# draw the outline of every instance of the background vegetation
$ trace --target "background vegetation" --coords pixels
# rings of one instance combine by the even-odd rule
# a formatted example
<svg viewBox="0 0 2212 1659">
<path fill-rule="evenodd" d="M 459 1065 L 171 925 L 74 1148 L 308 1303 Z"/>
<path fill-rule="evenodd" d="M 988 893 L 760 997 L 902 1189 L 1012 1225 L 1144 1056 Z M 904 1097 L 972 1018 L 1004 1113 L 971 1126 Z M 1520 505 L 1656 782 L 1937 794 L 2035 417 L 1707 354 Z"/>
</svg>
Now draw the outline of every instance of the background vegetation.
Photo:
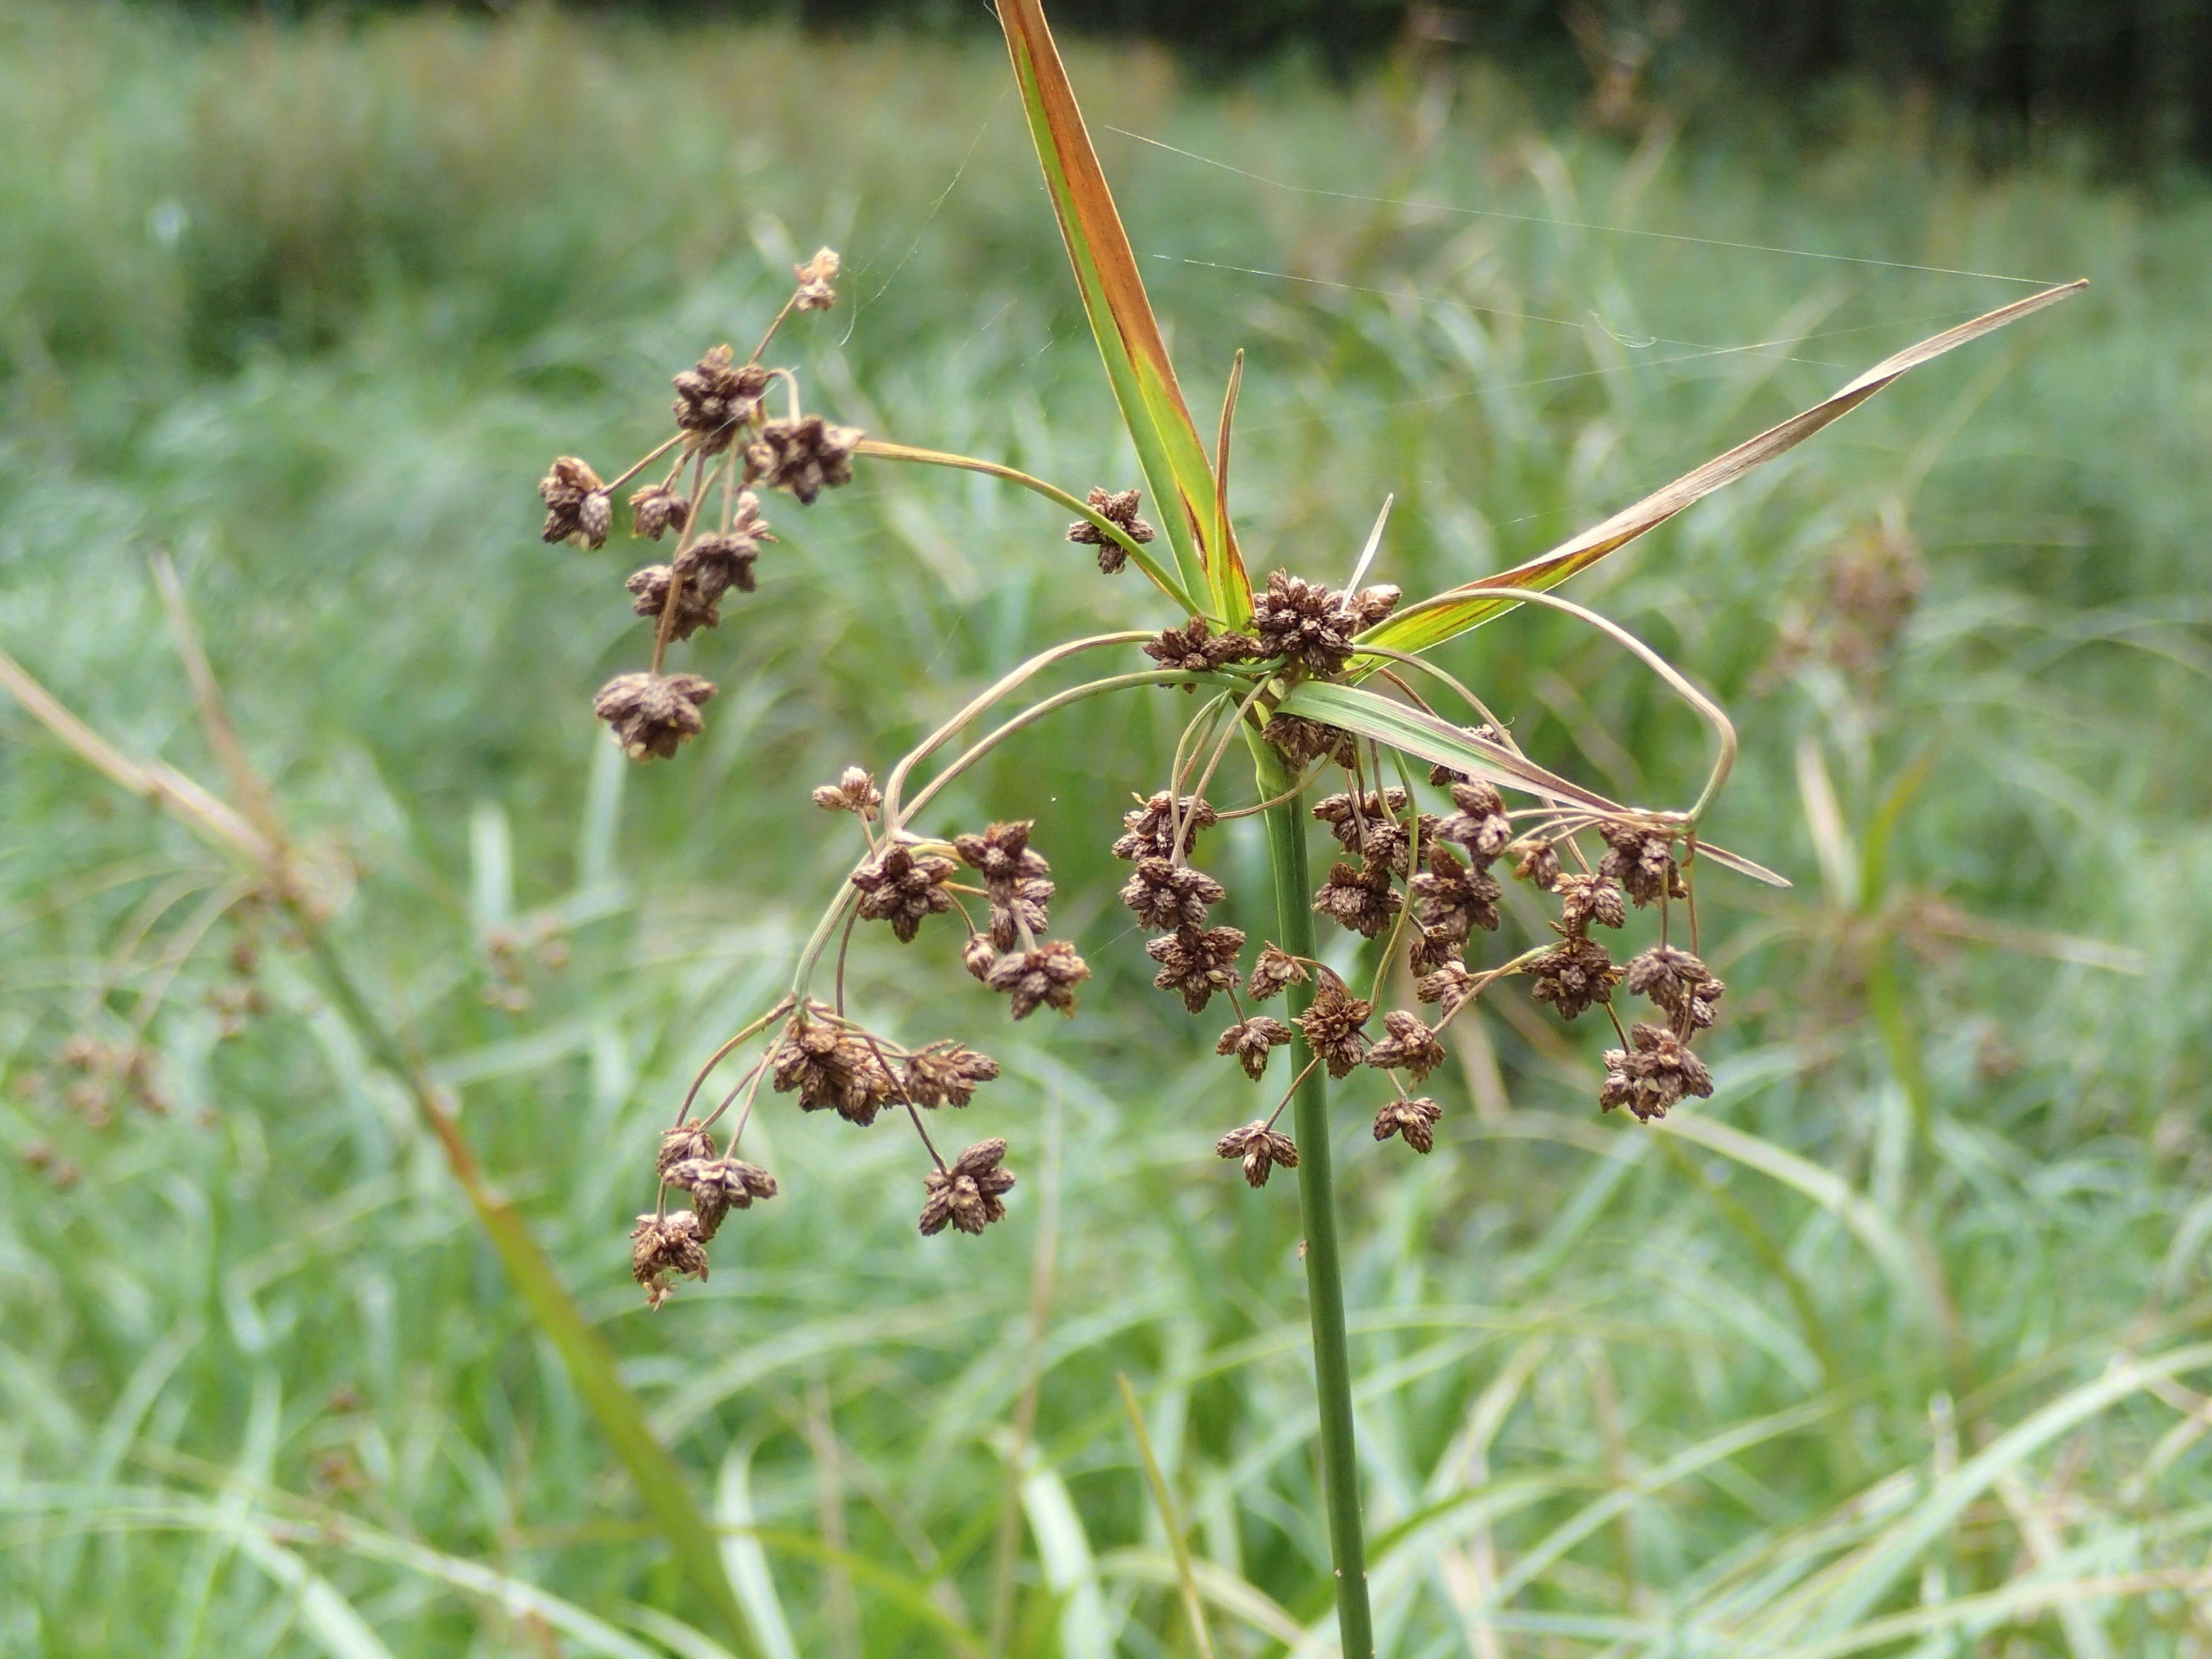
<svg viewBox="0 0 2212 1659">
<path fill-rule="evenodd" d="M 964 1115 L 1016 1146 L 1014 1219 L 981 1240 L 915 1237 L 919 1171 L 903 1138 L 769 1110 L 761 1148 L 784 1194 L 730 1226 L 740 1260 L 647 1316 L 627 1281 L 624 1237 L 654 1137 L 696 1058 L 771 984 L 838 865 L 805 791 L 854 760 L 879 764 L 1024 653 L 1026 640 L 1157 614 L 1059 540 L 1061 524 L 984 480 L 870 471 L 804 514 L 787 502 L 761 592 L 693 655 L 721 685 L 707 736 L 676 764 L 634 769 L 602 741 L 588 695 L 640 642 L 619 552 L 537 544 L 532 482 L 556 450 L 611 458 L 659 430 L 665 376 L 762 317 L 819 241 L 842 248 L 839 309 L 799 331 L 802 373 L 841 418 L 1082 486 L 1132 475 L 995 51 L 531 15 L 198 27 L 153 14 L 27 4 L 0 19 L 0 641 L 104 732 L 211 775 L 147 571 L 177 558 L 249 748 L 356 889 L 343 943 L 464 1106 L 463 1127 L 623 1357 L 721 1524 L 763 1652 L 1188 1652 L 1115 1382 L 1127 1370 L 1190 1519 L 1218 1642 L 1261 1655 L 1310 1638 L 1327 1607 L 1292 1200 L 1246 1191 L 1208 1144 L 1245 1115 L 1244 1085 L 1153 990 L 1104 851 L 1121 793 L 1164 770 L 1178 700 L 1085 706 L 950 793 L 945 818 L 1031 814 L 1097 968 L 1073 1024 L 1006 1028 L 957 971 L 858 957 L 870 1019 L 904 1036 L 985 1030 L 1008 1075 Z M 1456 61 L 1389 66 L 1346 91 L 1193 92 L 1144 52 L 1077 55 L 1093 118 L 1189 153 L 1101 133 L 1194 403 L 1248 349 L 1237 468 L 1254 567 L 1340 576 L 1387 491 L 1399 494 L 1379 575 L 1410 591 L 1526 556 L 1890 350 L 2026 289 L 2087 274 L 2057 316 L 1911 380 L 1574 593 L 1636 627 L 1716 688 L 1747 734 L 1716 831 L 1799 884 L 1707 883 L 1715 964 L 1729 976 L 1720 1091 L 1656 1130 L 1600 1119 L 1600 1038 L 1528 1018 L 1463 1021 L 1437 1155 L 1373 1147 L 1347 1103 L 1344 1158 L 1381 1626 L 1391 1653 L 2203 1653 L 2209 694 L 2203 528 L 2212 214 L 2200 191 L 1986 177 L 1936 155 L 1895 111 L 1802 152 L 1713 138 L 1686 149 L 1533 120 L 1502 75 Z M 322 1000 L 280 929 L 240 904 L 230 872 L 0 709 L 0 1652 L 708 1652 L 624 1481 L 510 1293 L 434 1147 Z M 1701 768 L 1701 739 L 1644 678 L 1558 618 L 1525 613 L 1444 654 L 1511 715 L 1522 744 L 1633 799 L 1672 798 Z M 1255 933 L 1265 903 L 1256 842 L 1225 835 L 1217 865 Z M 1010 1500 L 1023 1523 L 1011 1577 L 997 1566 Z"/>
</svg>

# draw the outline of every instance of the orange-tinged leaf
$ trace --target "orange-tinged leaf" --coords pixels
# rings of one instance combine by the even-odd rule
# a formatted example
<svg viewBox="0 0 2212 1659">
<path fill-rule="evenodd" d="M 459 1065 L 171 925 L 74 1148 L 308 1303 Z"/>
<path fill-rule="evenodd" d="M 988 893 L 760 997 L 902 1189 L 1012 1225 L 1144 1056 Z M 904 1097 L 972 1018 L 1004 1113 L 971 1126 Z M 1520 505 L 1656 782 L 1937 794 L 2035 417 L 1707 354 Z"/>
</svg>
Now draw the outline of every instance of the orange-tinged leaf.
<svg viewBox="0 0 2212 1659">
<path fill-rule="evenodd" d="M 1001 0 L 999 9 L 1024 106 L 1078 285 L 1115 393 L 1188 591 L 1205 598 L 1222 621 L 1239 626 L 1250 616 L 1250 586 L 1231 538 L 1224 536 L 1212 468 L 1174 373 L 1132 249 L 1038 0 Z"/>
<path fill-rule="evenodd" d="M 1784 453 L 1865 402 L 1913 368 L 2079 293 L 2088 284 L 2079 281 L 2038 293 L 1930 337 L 1879 362 L 1831 397 L 1703 465 L 1601 523 L 1533 560 L 1467 586 L 1542 591 L 1558 584 L 1641 536 L 1692 504 Z M 1364 635 L 1364 641 L 1411 653 L 1425 650 L 1514 607 L 1514 600 L 1493 595 L 1473 595 L 1455 588 L 1406 608 Z M 1358 670 L 1371 672 L 1382 661 L 1372 657 L 1358 662 Z"/>
</svg>

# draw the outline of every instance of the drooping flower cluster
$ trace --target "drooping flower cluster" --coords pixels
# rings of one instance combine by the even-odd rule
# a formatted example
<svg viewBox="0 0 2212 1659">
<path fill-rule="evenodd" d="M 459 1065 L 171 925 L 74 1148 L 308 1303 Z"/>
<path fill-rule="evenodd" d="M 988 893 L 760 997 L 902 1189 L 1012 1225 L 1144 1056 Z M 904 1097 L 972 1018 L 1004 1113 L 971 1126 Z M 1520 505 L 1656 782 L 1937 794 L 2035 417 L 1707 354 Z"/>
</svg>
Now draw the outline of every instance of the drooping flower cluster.
<svg viewBox="0 0 2212 1659">
<path fill-rule="evenodd" d="M 667 757 L 704 728 L 701 709 L 716 689 L 702 676 L 663 672 L 667 647 L 719 625 L 726 595 L 756 591 L 756 567 L 763 544 L 775 542 L 752 485 L 786 491 L 806 507 L 823 490 L 851 481 L 851 461 L 864 434 L 799 409 L 797 379 L 787 369 L 764 366 L 758 359 L 775 330 L 741 363 L 727 343 L 716 346 L 673 378 L 675 434 L 607 483 L 581 458 L 559 456 L 538 487 L 546 508 L 542 538 L 596 550 L 605 546 L 614 523 L 613 494 L 653 462 L 673 453 L 667 474 L 628 496 L 635 536 L 658 543 L 672 530 L 678 541 L 668 562 L 645 565 L 625 579 L 634 612 L 655 624 L 649 669 L 617 676 L 597 694 L 593 709 L 631 759 Z M 783 313 L 830 309 L 840 261 L 826 247 L 794 271 L 796 286 Z M 779 378 L 788 389 L 790 409 L 783 418 L 769 417 L 763 403 Z M 708 525 L 710 503 L 720 495 L 719 523 Z"/>
</svg>

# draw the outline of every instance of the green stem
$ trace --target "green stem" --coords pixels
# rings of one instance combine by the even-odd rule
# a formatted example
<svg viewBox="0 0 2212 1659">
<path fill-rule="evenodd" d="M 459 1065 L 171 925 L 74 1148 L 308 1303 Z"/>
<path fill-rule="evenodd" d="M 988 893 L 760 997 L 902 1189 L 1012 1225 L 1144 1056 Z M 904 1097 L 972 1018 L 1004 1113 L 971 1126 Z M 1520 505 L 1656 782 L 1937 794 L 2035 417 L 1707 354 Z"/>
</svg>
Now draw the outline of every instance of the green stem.
<svg viewBox="0 0 2212 1659">
<path fill-rule="evenodd" d="M 1312 1069 L 1297 1091 L 1294 1105 L 1298 1179 L 1317 1395 L 1324 1491 L 1344 1659 L 1370 1659 L 1374 1650 L 1365 1565 L 1342 1279 L 1333 1188 L 1327 1079 L 1322 1068 Z M 1302 803 L 1294 798 L 1270 808 L 1265 816 L 1277 902 L 1280 946 L 1292 955 L 1310 959 L 1316 951 Z M 1293 780 L 1272 747 L 1252 741 L 1261 797 L 1273 798 L 1291 789 Z M 1311 983 L 1291 987 L 1291 1013 L 1301 1013 L 1311 1000 Z"/>
</svg>

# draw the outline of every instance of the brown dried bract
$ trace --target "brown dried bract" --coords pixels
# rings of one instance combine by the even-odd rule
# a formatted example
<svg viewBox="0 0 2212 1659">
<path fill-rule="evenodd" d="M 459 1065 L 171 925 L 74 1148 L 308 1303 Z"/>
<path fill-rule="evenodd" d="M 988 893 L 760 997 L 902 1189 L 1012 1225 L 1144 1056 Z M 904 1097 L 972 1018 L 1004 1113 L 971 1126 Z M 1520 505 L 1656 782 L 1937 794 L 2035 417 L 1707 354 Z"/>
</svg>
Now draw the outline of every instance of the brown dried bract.
<svg viewBox="0 0 2212 1659">
<path fill-rule="evenodd" d="M 633 512 L 634 534 L 639 538 L 659 540 L 665 531 L 672 528 L 680 533 L 689 521 L 690 504 L 682 495 L 663 485 L 654 484 L 642 488 L 628 498 Z"/>
<path fill-rule="evenodd" d="M 1206 928 L 1183 927 L 1148 942 L 1146 953 L 1163 966 L 1153 981 L 1158 988 L 1179 991 L 1188 1012 L 1194 1014 L 1203 1011 L 1215 990 L 1232 991 L 1240 980 L 1235 963 L 1247 939 L 1240 929 L 1226 927 Z"/>
<path fill-rule="evenodd" d="M 1583 939 L 1568 939 L 1531 963 L 1529 969 L 1534 979 L 1532 994 L 1536 1000 L 1553 1003 L 1563 1018 L 1572 1020 L 1592 1006 L 1609 1004 L 1612 988 L 1621 978 L 1623 970 L 1613 964 L 1602 944 Z"/>
<path fill-rule="evenodd" d="M 657 675 L 638 672 L 620 675 L 602 688 L 594 701 L 594 713 L 609 726 L 627 755 L 633 760 L 672 757 L 678 746 L 704 729 L 698 708 L 714 696 L 715 687 L 702 678 L 690 674 Z"/>
<path fill-rule="evenodd" d="M 1142 493 L 1135 489 L 1114 493 L 1095 487 L 1088 492 L 1087 504 L 1097 514 L 1122 530 L 1130 540 L 1141 545 L 1154 539 L 1154 528 L 1138 514 Z M 1066 538 L 1071 543 L 1097 547 L 1099 568 L 1107 574 L 1115 574 L 1127 565 L 1127 550 L 1089 520 L 1080 520 L 1069 526 Z"/>
<path fill-rule="evenodd" d="M 963 861 L 982 876 L 988 884 L 1010 884 L 1018 880 L 1044 878 L 1051 872 L 1048 862 L 1028 844 L 1034 821 L 991 824 L 981 834 L 963 834 L 955 838 L 954 849 Z"/>
<path fill-rule="evenodd" d="M 963 966 L 977 980 L 987 982 L 999 956 L 993 941 L 986 933 L 972 933 L 962 950 Z"/>
<path fill-rule="evenodd" d="M 1225 890 L 1217 879 L 1189 866 L 1176 864 L 1162 857 L 1142 858 L 1120 894 L 1121 902 L 1133 912 L 1142 926 L 1157 930 L 1202 927 L 1209 907 L 1225 897 Z"/>
<path fill-rule="evenodd" d="M 1620 881 L 1634 905 L 1640 908 L 1664 898 L 1686 896 L 1672 851 L 1673 832 L 1619 821 L 1606 821 L 1596 827 L 1609 848 L 1599 864 L 1599 872 Z"/>
<path fill-rule="evenodd" d="M 823 489 L 839 486 L 852 481 L 851 456 L 865 434 L 860 428 L 830 424 L 817 414 L 794 419 L 772 420 L 764 424 L 745 450 L 746 480 L 790 491 L 803 506 L 811 506 Z"/>
<path fill-rule="evenodd" d="M 1360 1063 L 1368 1043 L 1363 1028 L 1371 1011 L 1371 1004 L 1352 997 L 1334 975 L 1326 974 L 1311 1005 L 1296 1021 L 1314 1053 L 1323 1060 L 1332 1078 L 1343 1078 Z"/>
<path fill-rule="evenodd" d="M 1298 1162 L 1297 1150 L 1290 1137 L 1270 1128 L 1265 1121 L 1256 1120 L 1224 1134 L 1216 1143 L 1217 1155 L 1224 1159 L 1241 1159 L 1245 1179 L 1254 1189 L 1264 1186 L 1275 1166 L 1295 1170 Z"/>
<path fill-rule="evenodd" d="M 821 786 L 813 790 L 811 799 L 817 806 L 827 811 L 853 811 L 865 822 L 874 822 L 884 799 L 867 770 L 857 766 L 848 766 L 836 784 Z"/>
<path fill-rule="evenodd" d="M 1686 1096 L 1709 1097 L 1715 1089 L 1711 1075 L 1703 1062 L 1673 1030 L 1638 1021 L 1631 1028 L 1631 1048 L 1607 1050 L 1604 1057 L 1607 1071 L 1599 1101 L 1604 1111 L 1625 1105 L 1643 1122 L 1662 1117 Z"/>
<path fill-rule="evenodd" d="M 1090 968 L 1066 941 L 1049 941 L 1033 950 L 1007 952 L 998 957 L 983 981 L 991 990 L 1009 995 L 1012 1017 L 1019 1021 L 1040 1006 L 1048 1006 L 1064 1013 L 1073 1013 L 1074 988 L 1090 977 Z"/>
<path fill-rule="evenodd" d="M 835 304 L 836 295 L 832 284 L 840 273 L 841 258 L 836 251 L 824 246 L 808 262 L 793 267 L 798 287 L 793 303 L 794 311 L 827 311 Z"/>
<path fill-rule="evenodd" d="M 1468 867 L 1441 841 L 1429 848 L 1425 870 L 1413 877 L 1411 885 L 1416 902 L 1416 915 L 1425 927 L 1458 942 L 1467 939 L 1474 927 L 1494 932 L 1501 925 L 1497 902 L 1503 891 L 1498 883 L 1484 871 Z"/>
<path fill-rule="evenodd" d="M 1444 1063 L 1446 1053 L 1436 1035 L 1418 1015 L 1408 1011 L 1391 1010 L 1383 1015 L 1388 1037 L 1370 1046 L 1364 1058 L 1365 1065 L 1376 1069 L 1408 1071 L 1418 1081 Z"/>
<path fill-rule="evenodd" d="M 1264 1074 L 1271 1049 L 1288 1044 L 1292 1039 L 1292 1031 L 1285 1023 L 1267 1015 L 1255 1015 L 1229 1027 L 1218 1040 L 1216 1054 L 1235 1056 L 1249 1078 L 1257 1082 Z"/>
<path fill-rule="evenodd" d="M 1626 906 L 1620 885 L 1607 874 L 1560 874 L 1552 888 L 1560 900 L 1562 914 L 1559 926 L 1565 934 L 1573 937 L 1585 936 L 1592 921 L 1615 929 L 1626 925 Z"/>
<path fill-rule="evenodd" d="M 1370 791 L 1358 797 L 1346 791 L 1327 796 L 1311 806 L 1311 817 L 1326 823 L 1334 839 L 1348 850 L 1362 851 L 1366 836 L 1377 824 L 1395 824 L 1403 815 L 1411 801 L 1407 790 L 1394 786 L 1383 791 Z"/>
<path fill-rule="evenodd" d="M 907 1058 L 900 1072 L 905 1097 L 916 1106 L 934 1109 L 944 1106 L 964 1107 L 970 1103 L 976 1087 L 1000 1076 L 1000 1064 L 989 1055 L 969 1049 L 959 1042 L 949 1040 L 927 1047 Z"/>
<path fill-rule="evenodd" d="M 726 343 L 709 350 L 693 368 L 680 372 L 672 380 L 678 394 L 672 407 L 678 427 L 688 437 L 690 450 L 713 456 L 728 448 L 740 423 L 751 416 L 769 383 L 769 371 L 755 363 L 735 364 L 732 348 Z"/>
<path fill-rule="evenodd" d="M 1373 1138 L 1379 1142 L 1397 1134 L 1417 1152 L 1426 1155 L 1433 1150 L 1433 1127 L 1441 1116 L 1441 1108 L 1434 1099 L 1426 1097 L 1410 1098 L 1401 1097 L 1385 1103 L 1378 1111 L 1373 1125 Z"/>
<path fill-rule="evenodd" d="M 1314 896 L 1314 910 L 1370 939 L 1386 930 L 1401 906 L 1401 900 L 1391 884 L 1388 865 L 1370 864 L 1361 868 L 1340 862 L 1333 865 L 1324 884 Z"/>
<path fill-rule="evenodd" d="M 862 920 L 889 921 L 896 938 L 903 943 L 913 940 L 923 918 L 951 910 L 954 899 L 944 886 L 957 867 L 951 860 L 932 854 L 917 855 L 903 845 L 894 844 L 884 849 L 854 872 L 849 880 L 863 894 L 856 908 Z"/>
<path fill-rule="evenodd" d="M 1503 851 L 1512 839 L 1512 829 L 1498 790 L 1484 780 L 1451 784 L 1450 793 L 1458 811 L 1443 820 L 1436 831 L 1439 838 L 1464 846 L 1477 868 L 1484 868 Z"/>
<path fill-rule="evenodd" d="M 774 1177 L 762 1167 L 732 1158 L 686 1159 L 672 1166 L 665 1174 L 670 1185 L 690 1191 L 697 1218 L 699 1237 L 702 1241 L 712 1240 L 728 1210 L 748 1210 L 755 1200 L 775 1197 L 779 1189 Z"/>
<path fill-rule="evenodd" d="M 602 483 L 592 468 L 579 457 L 558 457 L 537 488 L 548 509 L 541 539 L 549 544 L 566 542 L 595 550 L 604 545 L 612 519 L 611 505 Z"/>
<path fill-rule="evenodd" d="M 672 1291 L 667 1276 L 672 1273 L 706 1279 L 709 1270 L 698 1217 L 691 1210 L 678 1210 L 658 1216 L 651 1214 L 640 1215 L 632 1234 L 634 1277 L 646 1290 L 648 1307 L 657 1310 Z"/>
<path fill-rule="evenodd" d="M 1015 1176 L 999 1166 L 1008 1147 L 1004 1139 L 994 1138 L 967 1148 L 949 1170 L 933 1170 L 925 1177 L 926 1197 L 919 1224 L 921 1233 L 934 1236 L 949 1224 L 961 1232 L 979 1235 L 988 1224 L 1003 1219 L 1007 1212 L 1001 1196 L 1016 1185 Z"/>
<path fill-rule="evenodd" d="M 1311 673 L 1326 678 L 1340 672 L 1353 653 L 1353 637 L 1364 624 L 1358 607 L 1341 593 L 1278 570 L 1269 575 L 1265 589 L 1255 597 L 1250 625 L 1263 657 L 1285 659 L 1304 666 Z"/>
<path fill-rule="evenodd" d="M 678 641 L 688 640 L 699 628 L 714 628 L 720 621 L 716 597 L 702 593 L 697 586 L 688 580 L 683 584 L 671 625 L 670 638 Z M 637 570 L 626 580 L 626 588 L 635 598 L 632 610 L 639 616 L 658 619 L 665 609 L 672 568 L 667 565 L 653 565 Z"/>
<path fill-rule="evenodd" d="M 1293 983 L 1304 983 L 1311 977 L 1310 971 L 1304 963 L 1271 942 L 1265 944 L 1249 977 L 1249 993 L 1255 1000 L 1266 1000 Z"/>
<path fill-rule="evenodd" d="M 1050 879 L 1035 876 L 1005 884 L 993 883 L 989 889 L 991 901 L 988 924 L 992 944 L 1000 950 L 1012 950 L 1026 937 L 1032 939 L 1047 931 L 1048 923 L 1047 906 L 1056 888 Z"/>
<path fill-rule="evenodd" d="M 1178 850 L 1175 845 L 1176 824 L 1179 818 L 1182 853 L 1187 854 L 1194 848 L 1196 833 L 1218 823 L 1218 812 L 1202 799 L 1187 795 L 1176 799 L 1165 791 L 1155 793 L 1144 805 L 1123 817 L 1125 833 L 1113 843 L 1114 856 L 1133 861 L 1149 857 L 1172 859 Z"/>
<path fill-rule="evenodd" d="M 1213 634 L 1206 618 L 1193 617 L 1184 627 L 1166 629 L 1143 647 L 1143 651 L 1165 668 L 1200 673 L 1215 671 L 1229 662 L 1249 659 L 1259 654 L 1256 641 L 1234 631 Z"/>
<path fill-rule="evenodd" d="M 1725 993 L 1725 986 L 1695 954 L 1662 944 L 1637 955 L 1626 965 L 1626 987 L 1632 994 L 1645 996 L 1669 1015 L 1673 1029 L 1686 1039 L 1696 1030 L 1710 1028 L 1717 1019 L 1716 1006 Z"/>
</svg>

